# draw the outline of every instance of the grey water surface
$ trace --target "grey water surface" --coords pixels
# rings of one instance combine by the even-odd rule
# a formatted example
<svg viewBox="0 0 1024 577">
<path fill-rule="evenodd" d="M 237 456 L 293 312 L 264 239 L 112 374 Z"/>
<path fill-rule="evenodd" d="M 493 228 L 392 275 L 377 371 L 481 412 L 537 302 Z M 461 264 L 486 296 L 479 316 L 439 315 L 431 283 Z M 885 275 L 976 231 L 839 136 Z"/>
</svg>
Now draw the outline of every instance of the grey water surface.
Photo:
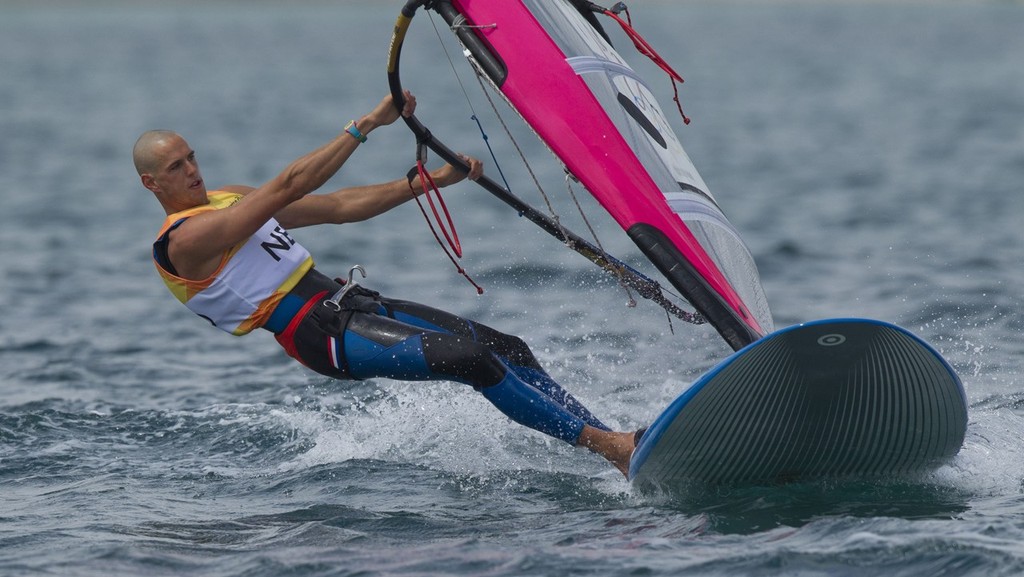
<svg viewBox="0 0 1024 577">
<path fill-rule="evenodd" d="M 454 383 L 331 382 L 291 362 L 267 333 L 235 338 L 212 329 L 173 300 L 153 270 L 148 249 L 164 214 L 134 174 L 129 151 L 139 133 L 152 127 L 178 130 L 197 151 L 208 184 L 259 184 L 369 110 L 386 93 L 386 51 L 401 2 L 8 2 L 0 3 L 0 560 L 0 575 L 1016 575 L 1024 573 L 1024 397 L 1021 393 L 1024 259 L 1024 5 L 1018 2 L 739 1 L 634 1 L 633 23 L 685 78 L 680 98 L 693 123 L 676 129 L 704 179 L 755 255 L 778 327 L 826 317 L 863 316 L 899 323 L 934 344 L 961 374 L 971 406 L 964 450 L 950 463 L 921 478 L 826 481 L 782 486 L 707 488 L 671 498 L 638 493 L 598 458 L 510 424 L 471 389 Z M 469 182 L 444 191 L 466 253 L 461 264 L 486 290 L 478 297 L 447 260 L 412 203 L 370 222 L 292 231 L 330 274 L 363 264 L 372 288 L 464 314 L 526 339 L 553 374 L 607 422 L 626 431 L 646 424 L 682 389 L 731 352 L 711 329 L 673 322 L 647 301 L 628 308 L 629 295 L 594 267 Z M 462 61 L 450 70 L 459 50 L 421 14 L 414 20 L 402 63 L 404 84 L 418 95 L 421 118 L 455 148 L 480 157 L 497 173 L 471 114 L 479 115 L 512 189 L 546 211 L 546 204 Z M 638 252 L 596 204 L 580 197 L 584 221 L 546 149 L 503 113 L 561 219 L 585 237 L 592 225 L 605 249 L 643 268 Z M 375 132 L 334 179 L 333 187 L 402 178 L 413 162 L 414 139 L 401 124 Z M 612 37 L 674 115 L 670 82 L 616 31 Z"/>
</svg>

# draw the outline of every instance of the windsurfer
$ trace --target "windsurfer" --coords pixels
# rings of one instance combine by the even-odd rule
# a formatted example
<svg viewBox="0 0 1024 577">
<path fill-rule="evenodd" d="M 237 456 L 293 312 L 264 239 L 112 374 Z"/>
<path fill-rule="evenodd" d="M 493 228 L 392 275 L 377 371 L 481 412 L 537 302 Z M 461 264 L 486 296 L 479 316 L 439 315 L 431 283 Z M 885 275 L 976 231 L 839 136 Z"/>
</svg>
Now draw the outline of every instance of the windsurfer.
<svg viewBox="0 0 1024 577">
<path fill-rule="evenodd" d="M 289 229 L 319 224 L 353 222 L 369 219 L 400 205 L 422 191 L 417 176 L 374 185 L 346 188 L 327 194 L 310 195 L 339 170 L 371 131 L 414 113 L 416 99 L 406 91 L 404 109 L 399 113 L 390 95 L 328 143 L 294 161 L 278 175 L 259 187 L 232 185 L 208 192 L 193 149 L 179 134 L 161 129 L 141 134 L 132 153 L 143 186 L 153 192 L 167 214 L 152 251 L 158 271 L 172 293 L 191 310 L 226 331 L 239 336 L 261 327 L 273 333 L 289 355 L 317 372 L 337 379 L 393 378 L 403 380 L 449 380 L 471 385 L 499 410 L 518 423 L 603 456 L 625 475 L 635 443 L 633 433 L 611 431 L 546 373 L 524 341 L 475 322 L 416 303 L 385 298 L 352 282 L 333 280 L 317 271 L 308 252 L 290 236 Z M 448 164 L 429 173 L 437 186 L 443 187 L 482 175 L 482 163 L 464 156 L 470 168 L 468 175 Z"/>
</svg>

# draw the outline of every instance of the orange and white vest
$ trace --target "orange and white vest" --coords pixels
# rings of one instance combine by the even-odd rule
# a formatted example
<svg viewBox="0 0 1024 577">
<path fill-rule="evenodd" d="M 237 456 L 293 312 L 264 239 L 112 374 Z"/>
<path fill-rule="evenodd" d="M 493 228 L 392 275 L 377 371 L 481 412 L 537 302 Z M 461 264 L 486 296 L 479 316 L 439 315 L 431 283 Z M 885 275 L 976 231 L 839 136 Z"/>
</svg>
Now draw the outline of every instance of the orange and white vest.
<svg viewBox="0 0 1024 577">
<path fill-rule="evenodd" d="M 281 300 L 313 266 L 313 260 L 308 251 L 293 240 L 275 219 L 271 219 L 247 240 L 232 247 L 224 254 L 216 271 L 206 279 L 198 281 L 181 278 L 169 272 L 154 258 L 158 272 L 173 295 L 196 314 L 208 320 L 215 326 L 235 335 L 244 335 L 263 325 Z M 169 215 L 157 235 L 158 243 L 174 227 L 187 218 L 203 212 L 227 208 L 243 197 L 239 194 L 215 191 L 207 194 L 211 203 Z"/>
</svg>

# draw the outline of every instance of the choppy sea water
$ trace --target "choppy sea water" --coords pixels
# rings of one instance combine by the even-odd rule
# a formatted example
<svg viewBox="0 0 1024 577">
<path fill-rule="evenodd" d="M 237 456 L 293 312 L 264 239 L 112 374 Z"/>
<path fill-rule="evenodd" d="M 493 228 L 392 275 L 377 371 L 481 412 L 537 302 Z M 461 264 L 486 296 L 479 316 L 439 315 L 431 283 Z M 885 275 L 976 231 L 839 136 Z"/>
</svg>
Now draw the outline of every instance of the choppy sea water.
<svg viewBox="0 0 1024 577">
<path fill-rule="evenodd" d="M 1021 393 L 1024 173 L 1024 7 L 1019 2 L 635 2 L 634 23 L 686 79 L 681 99 L 694 124 L 677 128 L 687 150 L 757 259 L 778 326 L 833 316 L 865 316 L 899 323 L 936 345 L 960 373 L 971 405 L 965 448 L 951 463 L 922 478 L 823 482 L 773 487 L 711 488 L 669 498 L 639 494 L 598 459 L 509 424 L 471 390 L 449 383 L 331 382 L 287 360 L 268 334 L 237 339 L 210 329 L 168 296 L 150 265 L 148 248 L 163 213 L 133 175 L 129 150 L 139 132 L 156 126 L 179 130 L 198 151 L 209 184 L 258 183 L 330 137 L 384 95 L 386 49 L 400 2 L 6 3 L 0 6 L 0 384 L 0 573 L 4 575 L 677 575 L 1014 575 L 1024 573 L 1024 397 Z M 587 263 L 467 183 L 445 194 L 465 248 L 464 266 L 487 290 L 480 298 L 452 269 L 411 204 L 368 223 L 295 231 L 327 272 L 364 264 L 377 290 L 447 308 L 525 337 L 554 375 L 608 422 L 625 430 L 646 424 L 680 390 L 730 352 L 709 328 L 672 324 L 652 304 L 626 308 L 627 295 Z M 419 95 L 421 117 L 459 149 L 489 159 L 429 19 L 420 14 L 405 47 L 404 83 Z M 341 186 L 401 177 L 413 161 L 412 137 L 400 126 L 377 132 L 331 184 Z M 592 224 L 608 250 L 643 266 L 615 226 L 584 199 L 585 224 L 542 148 L 515 127 L 561 217 L 579 232 Z M 513 188 L 534 203 L 543 204 L 495 121 L 485 124 Z M 487 119 L 489 107 L 461 68 L 475 110 Z M 632 59 L 654 87 L 662 80 L 651 65 Z"/>
</svg>

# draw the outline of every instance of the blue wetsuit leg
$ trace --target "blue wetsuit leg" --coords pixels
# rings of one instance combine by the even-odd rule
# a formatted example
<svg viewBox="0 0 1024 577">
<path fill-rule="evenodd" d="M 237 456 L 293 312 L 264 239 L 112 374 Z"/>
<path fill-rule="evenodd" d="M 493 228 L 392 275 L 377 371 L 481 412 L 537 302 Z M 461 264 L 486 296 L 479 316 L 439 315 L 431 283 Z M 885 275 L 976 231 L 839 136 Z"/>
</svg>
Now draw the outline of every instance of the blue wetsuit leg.
<svg viewBox="0 0 1024 577">
<path fill-rule="evenodd" d="M 542 367 L 526 343 L 520 338 L 500 332 L 490 327 L 447 312 L 414 302 L 383 298 L 383 307 L 388 315 L 403 322 L 430 330 L 467 336 L 485 345 L 496 355 L 524 382 L 536 388 L 591 426 L 607 431 L 611 429 L 603 423 L 578 400 L 556 382 Z"/>
<path fill-rule="evenodd" d="M 487 347 L 466 336 L 429 330 L 388 317 L 369 313 L 355 312 L 347 325 L 342 342 L 344 360 L 351 376 L 359 379 L 383 377 L 405 380 L 451 380 L 473 386 L 498 409 L 516 422 L 572 444 L 576 443 L 585 425 L 584 421 L 547 395 L 523 382 L 508 366 Z"/>
</svg>

